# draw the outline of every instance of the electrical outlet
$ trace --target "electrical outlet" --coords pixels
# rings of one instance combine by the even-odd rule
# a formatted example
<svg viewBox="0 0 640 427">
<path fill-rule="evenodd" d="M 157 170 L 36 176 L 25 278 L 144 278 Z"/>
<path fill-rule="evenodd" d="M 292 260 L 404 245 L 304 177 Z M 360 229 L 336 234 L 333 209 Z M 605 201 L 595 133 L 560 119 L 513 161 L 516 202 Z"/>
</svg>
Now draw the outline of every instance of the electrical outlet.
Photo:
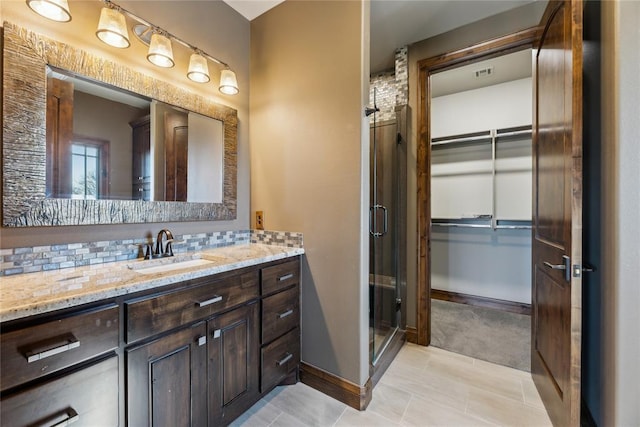
<svg viewBox="0 0 640 427">
<path fill-rule="evenodd" d="M 256 211 L 255 216 L 255 228 L 258 230 L 264 230 L 264 216 L 263 211 Z"/>
</svg>

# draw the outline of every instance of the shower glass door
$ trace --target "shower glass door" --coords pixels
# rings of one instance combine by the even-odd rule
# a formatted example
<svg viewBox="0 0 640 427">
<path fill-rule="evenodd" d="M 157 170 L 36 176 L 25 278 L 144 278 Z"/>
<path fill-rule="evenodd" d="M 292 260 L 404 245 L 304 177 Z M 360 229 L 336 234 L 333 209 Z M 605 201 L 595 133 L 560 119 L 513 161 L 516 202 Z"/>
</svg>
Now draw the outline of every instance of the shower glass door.
<svg viewBox="0 0 640 427">
<path fill-rule="evenodd" d="M 405 145 L 398 133 L 397 120 L 390 120 L 373 124 L 370 129 L 371 150 L 370 155 L 370 274 L 369 278 L 370 322 L 370 345 L 371 361 L 374 365 L 399 327 L 400 315 L 399 283 L 404 259 L 400 259 L 399 250 L 402 246 L 404 231 L 404 210 L 406 206 L 404 174 L 406 162 Z"/>
</svg>

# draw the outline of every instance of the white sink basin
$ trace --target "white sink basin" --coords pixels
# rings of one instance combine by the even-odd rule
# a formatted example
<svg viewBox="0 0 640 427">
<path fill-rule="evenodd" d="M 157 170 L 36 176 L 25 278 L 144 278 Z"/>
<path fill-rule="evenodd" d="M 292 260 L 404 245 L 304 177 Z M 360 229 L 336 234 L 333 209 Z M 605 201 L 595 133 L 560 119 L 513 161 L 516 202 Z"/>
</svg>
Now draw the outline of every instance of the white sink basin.
<svg viewBox="0 0 640 427">
<path fill-rule="evenodd" d="M 212 266 L 217 264 L 216 262 L 211 260 L 198 258 L 199 259 L 192 259 L 167 263 L 158 265 L 158 264 L 151 265 L 147 267 L 143 265 L 136 265 L 136 268 L 131 268 L 135 271 L 142 274 L 152 274 L 163 273 L 177 270 L 193 268 L 193 267 Z"/>
</svg>

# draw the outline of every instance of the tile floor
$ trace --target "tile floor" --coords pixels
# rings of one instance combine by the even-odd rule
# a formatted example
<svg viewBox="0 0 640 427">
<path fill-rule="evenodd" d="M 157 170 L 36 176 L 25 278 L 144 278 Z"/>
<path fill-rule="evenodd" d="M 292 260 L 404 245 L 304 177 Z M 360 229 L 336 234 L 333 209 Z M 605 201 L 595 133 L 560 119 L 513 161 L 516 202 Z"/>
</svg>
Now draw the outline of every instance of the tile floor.
<svg viewBox="0 0 640 427">
<path fill-rule="evenodd" d="M 438 426 L 551 426 L 529 373 L 475 359 L 436 348 L 406 344 L 398 355 L 373 391 L 373 398 L 366 411 L 357 411 L 301 383 L 291 386 L 277 387 L 231 425 L 236 426 Z"/>
</svg>

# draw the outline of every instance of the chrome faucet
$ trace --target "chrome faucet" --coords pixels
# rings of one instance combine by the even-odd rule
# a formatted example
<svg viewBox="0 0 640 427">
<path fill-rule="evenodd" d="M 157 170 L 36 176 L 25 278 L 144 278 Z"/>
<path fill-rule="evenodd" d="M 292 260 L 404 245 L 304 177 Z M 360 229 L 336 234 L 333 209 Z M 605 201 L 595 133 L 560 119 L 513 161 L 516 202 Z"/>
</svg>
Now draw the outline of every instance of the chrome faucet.
<svg viewBox="0 0 640 427">
<path fill-rule="evenodd" d="M 145 250 L 145 259 L 149 259 L 173 256 L 172 244 L 174 240 L 173 235 L 171 231 L 167 229 L 163 229 L 157 234 L 155 249 L 153 248 L 153 244 L 147 244 Z"/>
</svg>

